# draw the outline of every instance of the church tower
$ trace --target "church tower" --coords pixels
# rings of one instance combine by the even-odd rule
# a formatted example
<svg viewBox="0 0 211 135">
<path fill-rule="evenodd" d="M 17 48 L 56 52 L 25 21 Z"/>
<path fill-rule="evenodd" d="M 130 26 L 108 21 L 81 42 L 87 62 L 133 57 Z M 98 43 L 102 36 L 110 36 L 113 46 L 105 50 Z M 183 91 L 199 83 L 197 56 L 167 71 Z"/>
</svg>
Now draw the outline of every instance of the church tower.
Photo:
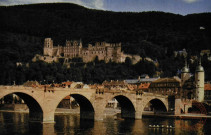
<svg viewBox="0 0 211 135">
<path fill-rule="evenodd" d="M 53 40 L 50 38 L 45 38 L 44 45 L 44 53 L 43 51 L 44 55 L 45 56 L 52 56 L 53 54 Z"/>
<path fill-rule="evenodd" d="M 184 85 L 185 81 L 189 79 L 190 77 L 190 71 L 188 66 L 187 65 L 187 59 L 185 59 L 185 66 L 182 68 L 181 73 L 181 79 L 182 87 Z"/>
<path fill-rule="evenodd" d="M 196 67 L 195 76 L 196 91 L 196 101 L 201 102 L 205 101 L 204 100 L 204 69 L 201 65 L 201 57 L 199 60 L 198 66 Z"/>
</svg>

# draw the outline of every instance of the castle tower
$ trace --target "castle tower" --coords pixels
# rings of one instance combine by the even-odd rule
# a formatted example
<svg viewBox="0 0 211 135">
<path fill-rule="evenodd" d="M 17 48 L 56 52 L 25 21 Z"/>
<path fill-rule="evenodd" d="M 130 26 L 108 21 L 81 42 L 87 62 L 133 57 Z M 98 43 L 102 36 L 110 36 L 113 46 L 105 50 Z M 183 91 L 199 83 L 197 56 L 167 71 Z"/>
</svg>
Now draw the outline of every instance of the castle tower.
<svg viewBox="0 0 211 135">
<path fill-rule="evenodd" d="M 117 63 L 121 62 L 121 58 L 122 57 L 121 53 L 122 55 L 121 50 L 121 43 L 117 43 L 116 46 L 116 61 Z"/>
<path fill-rule="evenodd" d="M 45 56 L 52 56 L 53 54 L 53 40 L 50 38 L 45 38 L 44 43 L 44 53 L 43 51 L 44 55 Z"/>
<path fill-rule="evenodd" d="M 196 100 L 199 102 L 203 102 L 204 100 L 204 69 L 201 65 L 201 57 L 199 60 L 199 63 L 197 67 L 196 66 L 195 77 L 196 91 Z"/>
<path fill-rule="evenodd" d="M 181 73 L 181 79 L 182 87 L 186 80 L 188 80 L 190 77 L 190 71 L 188 66 L 187 65 L 187 59 L 185 59 L 185 66 L 182 68 Z"/>
</svg>

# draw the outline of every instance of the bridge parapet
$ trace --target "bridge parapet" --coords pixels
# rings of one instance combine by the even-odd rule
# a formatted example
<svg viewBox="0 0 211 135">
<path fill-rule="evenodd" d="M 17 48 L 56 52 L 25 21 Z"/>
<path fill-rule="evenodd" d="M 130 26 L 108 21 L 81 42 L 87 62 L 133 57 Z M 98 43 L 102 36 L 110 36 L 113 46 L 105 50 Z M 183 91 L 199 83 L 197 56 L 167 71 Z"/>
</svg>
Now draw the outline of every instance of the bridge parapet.
<svg viewBox="0 0 211 135">
<path fill-rule="evenodd" d="M 33 89 L 39 90 L 43 90 L 41 88 L 35 87 L 37 88 L 33 87 L 29 87 L 21 85 L 16 85 L 12 86 L 0 86 L 0 89 L 15 90 L 35 90 Z"/>
<path fill-rule="evenodd" d="M 151 97 L 149 96 L 153 97 L 164 98 L 168 98 L 168 96 L 167 95 L 157 94 L 154 93 L 144 92 L 145 93 L 142 95 L 147 96 Z"/>
</svg>

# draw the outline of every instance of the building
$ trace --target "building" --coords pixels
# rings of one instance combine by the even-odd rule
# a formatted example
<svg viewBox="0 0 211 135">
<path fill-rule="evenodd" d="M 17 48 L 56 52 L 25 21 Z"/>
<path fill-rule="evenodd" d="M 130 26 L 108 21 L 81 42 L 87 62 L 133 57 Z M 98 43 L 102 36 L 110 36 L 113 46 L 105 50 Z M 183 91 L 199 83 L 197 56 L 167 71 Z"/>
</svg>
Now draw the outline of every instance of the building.
<svg viewBox="0 0 211 135">
<path fill-rule="evenodd" d="M 152 82 L 160 78 L 151 78 L 146 74 L 144 74 L 140 76 L 136 79 L 128 79 L 124 81 L 130 85 L 136 85 L 137 86 L 137 90 L 140 90 L 144 92 L 148 92 L 148 89 L 151 83 Z"/>
<path fill-rule="evenodd" d="M 204 98 L 205 102 L 209 102 L 207 103 L 211 104 L 211 84 L 209 83 L 205 83 L 204 86 L 204 90 L 205 94 L 204 92 Z"/>
<path fill-rule="evenodd" d="M 126 79 L 125 82 L 129 84 L 134 84 L 138 85 L 144 83 L 150 83 L 158 79 L 159 79 L 159 77 L 157 78 L 151 78 L 146 74 L 144 74 L 140 76 L 136 79 Z"/>
<path fill-rule="evenodd" d="M 150 84 L 149 89 L 148 91 L 152 93 L 161 94 L 163 95 L 174 96 L 180 97 L 181 95 L 181 82 L 180 78 L 176 77 L 171 77 L 173 78 L 160 78 L 154 81 Z"/>
<path fill-rule="evenodd" d="M 104 89 L 109 90 L 113 90 L 115 91 L 120 90 L 124 90 L 122 91 L 126 90 L 130 90 L 128 86 L 128 83 L 124 81 L 120 81 L 116 80 L 118 81 L 110 80 L 112 81 L 104 81 L 102 84 L 104 88 Z"/>
<path fill-rule="evenodd" d="M 70 96 L 67 96 L 59 103 L 58 108 L 63 108 L 70 109 L 71 103 L 70 97 L 71 98 Z"/>
<path fill-rule="evenodd" d="M 49 63 L 54 62 L 58 62 L 60 58 L 64 58 L 64 63 L 68 63 L 70 59 L 77 58 L 82 58 L 83 62 L 87 63 L 93 61 L 97 56 L 99 61 L 100 60 L 104 60 L 106 62 L 112 61 L 113 62 L 120 63 L 125 62 L 126 57 L 132 58 L 131 59 L 133 64 L 135 64 L 142 59 L 141 58 L 141 57 L 137 55 L 133 55 L 125 54 L 121 51 L 121 43 L 112 43 L 100 42 L 96 42 L 95 45 L 89 44 L 88 43 L 88 47 L 83 47 L 81 39 L 80 41 L 74 40 L 71 41 L 67 40 L 65 44 L 65 46 L 54 46 L 53 41 L 51 38 L 45 38 L 44 42 L 43 55 L 44 56 L 38 55 L 37 55 L 31 60 L 33 61 L 42 60 Z"/>
</svg>

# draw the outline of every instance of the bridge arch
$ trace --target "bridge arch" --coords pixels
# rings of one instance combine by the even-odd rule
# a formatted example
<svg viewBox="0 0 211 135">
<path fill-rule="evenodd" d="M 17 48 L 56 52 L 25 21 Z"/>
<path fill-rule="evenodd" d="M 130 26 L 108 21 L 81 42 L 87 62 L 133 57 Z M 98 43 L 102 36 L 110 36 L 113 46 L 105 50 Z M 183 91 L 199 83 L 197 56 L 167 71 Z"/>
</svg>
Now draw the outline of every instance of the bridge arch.
<svg viewBox="0 0 211 135">
<path fill-rule="evenodd" d="M 167 101 L 163 100 L 165 99 L 159 98 L 151 98 L 147 100 L 146 100 L 144 104 L 143 105 L 143 112 L 144 110 L 144 109 L 147 105 L 148 104 L 150 103 L 152 106 L 154 110 L 152 111 L 157 112 L 162 111 L 167 112 L 168 110 L 168 105 Z"/>
<path fill-rule="evenodd" d="M 76 100 L 80 107 L 80 118 L 83 119 L 89 119 L 94 120 L 94 117 L 95 111 L 92 103 L 86 96 L 79 93 L 71 93 L 65 96 L 60 99 L 59 100 L 59 101 L 55 109 L 56 111 L 56 109 L 59 104 L 66 96 L 70 96 L 74 98 Z"/>
<path fill-rule="evenodd" d="M 113 96 L 107 99 L 104 106 L 104 111 L 106 108 L 106 106 L 108 102 L 114 98 L 117 100 L 120 105 L 121 109 L 121 117 L 124 118 L 133 118 L 134 120 L 135 116 L 135 112 L 136 112 L 134 104 L 130 98 L 131 97 L 128 97 L 124 95 L 117 95 Z"/>
<path fill-rule="evenodd" d="M 43 121 L 43 109 L 40 104 L 39 101 L 36 100 L 36 98 L 27 93 L 21 92 L 13 92 L 9 93 L 5 93 L 4 95 L 0 95 L 0 99 L 6 96 L 11 94 L 15 94 L 22 99 L 23 99 L 27 106 L 28 106 L 29 110 L 29 121 L 32 122 L 39 122 Z"/>
</svg>

